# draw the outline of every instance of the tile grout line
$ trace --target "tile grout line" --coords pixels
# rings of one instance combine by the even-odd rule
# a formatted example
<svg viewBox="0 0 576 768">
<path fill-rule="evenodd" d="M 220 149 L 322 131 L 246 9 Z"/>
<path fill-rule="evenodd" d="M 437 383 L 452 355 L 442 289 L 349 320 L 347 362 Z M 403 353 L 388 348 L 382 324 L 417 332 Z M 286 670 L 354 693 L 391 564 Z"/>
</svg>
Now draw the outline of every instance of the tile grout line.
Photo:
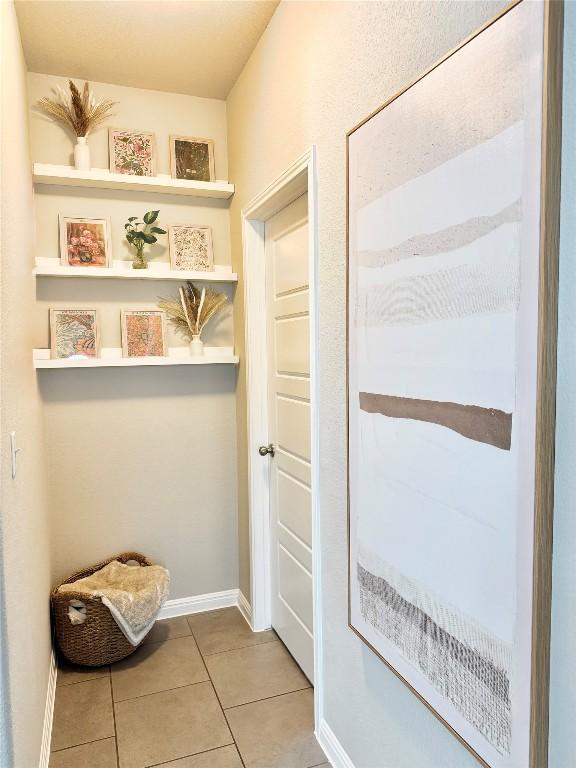
<svg viewBox="0 0 576 768">
<path fill-rule="evenodd" d="M 211 680 L 209 673 L 196 640 L 194 636 L 191 634 L 189 635 L 184 635 L 176 638 L 172 638 L 156 643 L 141 644 L 137 650 L 140 650 L 144 645 L 148 646 L 157 645 L 163 645 L 174 640 L 179 640 L 191 637 L 194 642 L 196 651 L 197 651 L 204 670 L 208 676 L 205 680 L 201 680 L 191 683 L 186 683 L 182 685 L 177 685 L 171 688 L 165 688 L 136 696 L 133 696 L 117 700 L 116 703 L 122 703 L 128 701 L 132 701 L 137 699 L 170 691 L 178 690 L 192 685 L 196 685 L 207 682 Z M 112 679 L 112 674 L 110 676 Z"/>
<path fill-rule="evenodd" d="M 145 766 L 142 768 L 161 768 L 161 766 L 165 766 L 178 761 L 189 758 L 193 758 L 211 753 L 221 749 L 225 749 L 229 747 L 235 747 L 238 752 L 235 742 L 228 743 L 230 744 L 223 745 L 199 752 L 193 753 L 177 758 L 166 761 Z M 319 768 L 323 765 L 319 763 L 319 766 L 314 766 L 310 768 Z"/>
<path fill-rule="evenodd" d="M 55 754 L 85 746 L 90 744 L 94 744 L 116 738 L 113 736 L 109 736 L 90 741 L 72 745 L 55 750 L 51 750 L 49 754 Z"/>
<path fill-rule="evenodd" d="M 217 655 L 221 653 L 227 653 L 232 651 L 263 644 L 268 642 L 272 642 L 276 639 L 275 634 L 270 640 L 246 646 L 241 646 L 238 648 L 233 648 L 211 654 L 206 654 L 202 651 L 201 646 L 190 622 L 188 616 L 186 616 L 186 621 L 199 650 L 206 669 L 209 676 L 210 683 L 232 738 L 238 755 L 243 768 L 247 767 L 244 758 L 234 735 L 224 708 L 207 664 L 205 658 Z"/>
<path fill-rule="evenodd" d="M 116 720 L 116 716 L 115 707 L 113 686 L 112 675 L 112 665 L 110 665 L 110 689 L 112 709 L 113 720 L 114 726 L 115 739 L 116 757 L 117 768 L 120 768 L 119 750 L 118 743 L 118 734 Z"/>
<path fill-rule="evenodd" d="M 246 702 L 228 707 L 224 709 L 224 713 L 229 710 L 251 705 L 253 704 L 271 700 L 277 698 L 312 689 L 312 686 L 308 685 L 308 686 L 290 691 L 288 691 L 259 699 Z"/>
<path fill-rule="evenodd" d="M 189 618 L 199 616 L 206 615 L 209 613 L 218 613 L 219 610 L 227 610 L 225 609 L 216 609 L 216 610 L 204 613 L 194 614 L 190 614 L 185 616 L 190 632 L 194 638 L 198 648 L 203 658 L 203 659 L 209 656 L 214 656 L 220 654 L 264 644 L 278 640 L 275 632 L 274 635 L 270 640 L 262 640 L 261 642 L 248 645 L 244 645 L 210 653 L 204 653 L 201 648 L 198 639 L 195 634 L 192 626 L 189 621 Z M 236 609 L 241 617 L 242 615 L 236 606 Z"/>
<path fill-rule="evenodd" d="M 241 615 L 242 615 L 237 605 L 225 606 L 227 607 L 213 609 L 206 611 L 198 611 L 193 613 L 185 614 L 181 617 L 185 618 L 191 630 L 189 619 L 198 616 L 207 616 L 213 614 L 220 614 L 224 611 L 228 611 L 230 612 L 237 611 Z M 171 617 L 174 618 L 180 618 L 178 617 Z"/>
<path fill-rule="evenodd" d="M 214 682 L 210 676 L 210 682 L 213 690 L 230 733 L 242 764 L 243 768 L 247 768 L 245 762 L 238 744 L 237 743 L 233 732 L 227 717 L 221 701 L 215 686 Z M 211 675 L 209 671 L 208 674 Z"/>
<path fill-rule="evenodd" d="M 110 676 L 110 672 L 107 672 L 106 674 L 90 676 L 88 679 L 83 680 L 79 680 L 66 683 L 61 683 L 56 686 L 58 689 L 70 687 L 70 686 L 88 682 L 92 682 L 94 680 L 104 679 L 106 677 Z"/>
<path fill-rule="evenodd" d="M 114 736 L 108 736 L 96 739 L 92 739 L 87 741 L 82 741 L 78 743 L 69 745 L 56 750 L 52 749 L 52 744 L 53 738 L 51 738 L 49 754 L 54 754 L 81 747 L 91 744 L 93 744 L 113 738 L 116 743 L 116 728 Z M 71 686 L 86 683 L 91 683 L 100 680 L 102 680 L 108 677 L 111 685 L 111 680 L 110 667 L 108 664 L 109 671 L 104 675 L 93 678 L 91 677 L 87 680 L 76 681 L 72 683 L 56 686 L 56 691 L 71 687 Z M 111 700 L 112 698 L 112 691 L 111 693 Z"/>
<path fill-rule="evenodd" d="M 140 650 L 141 648 L 145 648 L 151 646 L 156 646 L 163 645 L 167 643 L 179 640 L 183 640 L 187 638 L 192 638 L 196 646 L 199 653 L 201 653 L 199 648 L 198 643 L 194 635 L 190 629 L 189 634 L 174 636 L 176 637 L 169 637 L 162 640 L 156 641 L 151 641 L 147 642 L 143 640 L 136 650 Z"/>
<path fill-rule="evenodd" d="M 252 701 L 237 705 L 233 707 L 224 708 L 207 664 L 205 662 L 205 667 L 208 673 L 210 682 L 215 695 L 233 740 L 243 768 L 246 768 L 246 764 L 239 746 L 236 741 L 226 713 L 229 710 L 272 699 L 298 692 L 312 688 L 310 684 L 303 688 Z M 188 620 L 189 616 L 186 616 L 187 624 L 199 650 L 203 661 L 206 662 L 206 658 L 247 648 L 255 647 L 272 642 L 278 642 L 283 645 L 275 633 L 270 639 L 261 642 L 229 649 L 209 654 L 205 654 L 202 650 L 198 639 L 194 633 L 193 628 Z M 321 764 L 316 765 L 321 766 Z"/>
<path fill-rule="evenodd" d="M 171 641 L 191 637 L 193 641 L 205 671 L 207 679 L 141 695 L 115 701 L 112 677 L 112 665 L 108 665 L 108 672 L 100 676 L 65 684 L 59 687 L 64 688 L 84 682 L 90 682 L 103 679 L 108 675 L 112 707 L 117 768 L 120 768 L 120 764 L 116 712 L 117 705 L 142 698 L 187 688 L 204 683 L 209 683 L 214 694 L 229 731 L 231 743 L 219 745 L 211 749 L 178 758 L 183 759 L 209 753 L 221 749 L 233 746 L 243 767 L 247 766 L 235 738 L 226 711 L 247 706 L 311 689 L 311 685 L 284 692 L 224 708 L 213 679 L 207 665 L 207 661 L 214 656 L 266 645 L 275 642 L 284 643 L 274 634 L 268 639 L 246 645 L 242 645 L 211 653 L 204 653 L 201 649 L 197 638 L 189 621 L 195 614 L 184 616 L 189 632 L 185 635 L 180 635 L 149 643 L 142 643 L 142 646 L 159 646 Z M 56 751 L 60 752 L 87 744 L 96 744 L 112 737 L 105 737 L 77 745 L 72 745 Z M 168 765 L 174 760 L 169 760 L 159 763 L 151 764 L 145 768 Z M 217 613 L 216 609 L 209 613 Z M 321 764 L 315 764 L 320 768 Z"/>
<path fill-rule="evenodd" d="M 308 685 L 307 687 L 269 697 L 266 697 L 255 701 L 249 702 L 224 709 L 213 680 L 210 674 L 210 670 L 206 667 L 209 675 L 211 684 L 220 707 L 235 744 L 243 768 L 246 768 L 246 766 L 242 753 L 236 741 L 226 713 L 228 708 L 228 710 L 238 708 L 246 705 L 268 700 L 304 690 L 308 690 L 312 686 Z M 218 654 L 210 654 L 214 656 Z"/>
<path fill-rule="evenodd" d="M 208 657 L 208 658 L 225 653 L 228 653 L 244 649 L 257 647 L 261 645 L 269 644 L 273 642 L 279 642 L 277 636 L 268 640 L 264 640 L 260 642 L 231 648 L 225 650 L 212 652 L 213 653 L 203 653 L 200 649 L 200 652 L 204 658 Z"/>
<path fill-rule="evenodd" d="M 212 679 L 208 678 L 208 679 L 199 681 L 192 683 L 187 683 L 183 685 L 175 686 L 171 688 L 163 689 L 155 691 L 124 699 L 117 700 L 115 703 L 118 704 L 122 704 L 129 701 L 134 701 L 139 699 L 170 692 L 180 690 L 184 688 L 200 685 L 204 683 L 210 683 Z"/>
</svg>

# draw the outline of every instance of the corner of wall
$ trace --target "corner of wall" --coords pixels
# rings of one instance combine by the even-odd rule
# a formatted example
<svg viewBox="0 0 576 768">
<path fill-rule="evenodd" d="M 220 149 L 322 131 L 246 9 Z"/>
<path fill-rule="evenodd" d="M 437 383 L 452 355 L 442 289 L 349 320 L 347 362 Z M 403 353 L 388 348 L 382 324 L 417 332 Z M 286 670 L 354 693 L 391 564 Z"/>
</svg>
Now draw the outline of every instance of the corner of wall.
<svg viewBox="0 0 576 768">
<path fill-rule="evenodd" d="M 1 149 L 2 173 L 0 283 L 0 411 L 2 470 L 0 479 L 1 539 L 0 577 L 2 581 L 4 605 L 2 630 L 4 693 L 9 732 L 9 762 L 1 764 L 17 768 L 38 765 L 44 726 L 51 640 L 49 611 L 50 567 L 45 471 L 43 449 L 43 421 L 36 377 L 30 361 L 32 342 L 32 315 L 35 296 L 32 269 L 33 227 L 30 220 L 33 206 L 31 165 L 28 138 L 27 79 L 14 2 L 2 2 L 2 145 Z M 8 433 L 15 432 L 21 452 L 18 456 L 18 471 L 15 478 L 11 478 Z"/>
</svg>

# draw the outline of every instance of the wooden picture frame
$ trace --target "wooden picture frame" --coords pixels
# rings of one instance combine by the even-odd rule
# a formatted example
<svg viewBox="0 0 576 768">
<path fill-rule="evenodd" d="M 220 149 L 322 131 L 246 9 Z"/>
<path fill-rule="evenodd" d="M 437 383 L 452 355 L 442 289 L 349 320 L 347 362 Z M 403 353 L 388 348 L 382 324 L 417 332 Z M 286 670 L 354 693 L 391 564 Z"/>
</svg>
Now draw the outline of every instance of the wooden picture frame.
<svg viewBox="0 0 576 768">
<path fill-rule="evenodd" d="M 212 230 L 210 226 L 200 225 L 174 224 L 168 226 L 169 249 L 171 268 L 175 270 L 196 271 L 213 271 L 214 265 Z"/>
<path fill-rule="evenodd" d="M 52 308 L 49 313 L 50 323 L 50 347 L 52 359 L 91 358 L 98 358 L 100 354 L 100 335 L 98 315 L 97 310 L 80 308 L 76 309 L 58 309 Z"/>
<path fill-rule="evenodd" d="M 112 250 L 111 243 L 111 225 L 109 217 L 96 219 L 68 217 L 59 214 L 59 241 L 60 259 L 62 266 L 70 266 L 86 268 L 97 267 L 110 267 Z"/>
<path fill-rule="evenodd" d="M 111 173 L 152 177 L 156 176 L 156 140 L 155 133 L 147 131 L 125 130 L 109 128 L 109 157 L 110 169 Z"/>
<path fill-rule="evenodd" d="M 122 351 L 124 357 L 163 357 L 167 356 L 166 331 L 166 315 L 164 311 L 158 310 L 130 310 L 122 309 L 121 316 Z"/>
<path fill-rule="evenodd" d="M 347 356 L 349 627 L 486 768 L 543 768 L 547 767 L 552 544 L 562 85 L 563 2 L 517 0 L 347 133 Z M 514 318 L 505 331 L 514 344 L 515 403 L 508 413 L 492 404 L 487 386 L 495 381 L 481 365 L 502 342 L 491 307 L 470 311 L 459 321 L 461 337 L 450 336 L 450 312 L 462 311 L 461 293 L 471 248 L 476 248 L 476 276 L 482 272 L 489 237 L 501 237 L 506 227 L 519 241 L 510 240 L 523 282 L 505 310 Z M 459 537 L 442 520 L 432 491 L 441 476 L 432 460 L 436 448 L 451 457 L 452 518 L 460 518 L 458 491 L 468 488 L 472 501 L 492 498 L 485 486 L 492 484 L 505 501 L 500 509 L 514 530 L 508 540 L 496 525 L 494 541 L 511 540 L 517 554 L 501 591 L 514 595 L 515 614 L 505 609 L 507 598 L 490 599 L 499 582 L 482 581 L 492 569 L 500 570 L 500 555 L 482 549 L 482 537 L 474 539 L 479 571 L 459 571 L 454 591 L 466 609 L 428 586 L 446 582 L 453 563 L 467 560 Z M 489 159 L 495 178 L 477 173 L 475 189 L 499 190 L 498 151 L 505 162 L 501 174 L 518 159 L 522 182 L 522 204 L 462 214 L 474 194 L 462 170 L 479 146 L 476 170 L 482 157 Z M 477 606 L 484 596 L 488 620 L 514 628 L 502 668 L 476 653 L 473 634 L 479 626 L 486 640 L 504 646 L 479 620 Z M 507 487 L 479 461 L 474 468 L 483 481 L 474 489 L 463 482 L 471 445 L 486 457 L 509 452 L 518 473 Z M 410 547 L 426 538 L 425 512 L 432 523 L 425 545 L 435 557 L 417 579 Z M 466 341 L 473 346 L 482 338 L 488 353 L 478 360 L 476 383 L 467 368 Z M 491 698 L 486 694 L 484 715 L 475 723 L 465 708 L 498 679 Z M 488 131 L 490 109 L 500 99 L 510 121 L 497 132 Z M 470 685 L 450 699 L 451 667 Z M 459 399 L 451 395 L 467 373 L 469 391 L 482 399 Z M 481 106 L 468 124 L 466 92 Z M 514 92 L 524 97 L 518 118 L 508 100 Z M 413 449 L 402 454 L 397 435 L 408 434 Z M 472 424 L 479 413 L 490 415 L 479 432 Z M 509 69 L 489 79 L 499 61 L 507 61 Z M 453 367 L 433 367 L 440 352 Z M 466 79 L 476 66 L 481 89 Z M 534 150 L 523 150 L 515 139 L 514 131 Z M 408 519 L 404 538 L 394 520 Z M 470 143 L 456 151 L 454 146 L 467 133 Z M 503 240 L 496 251 L 502 261 L 508 254 Z M 444 653 L 444 661 L 434 669 L 426 666 Z M 420 647 L 419 658 L 410 655 L 412 640 Z M 436 395 L 416 395 L 421 384 Z M 493 284 L 497 293 L 503 287 L 493 272 Z M 371 429 L 377 442 L 362 442 Z M 435 321 L 445 323 L 440 332 L 432 328 Z M 496 722 L 497 705 L 507 699 Z M 468 298 L 479 300 L 469 284 Z M 477 322 L 476 336 L 466 336 Z M 498 419 L 504 431 L 492 430 Z"/>
<path fill-rule="evenodd" d="M 214 141 L 210 139 L 174 135 L 170 137 L 170 164 L 172 177 L 178 179 L 211 182 L 215 181 Z"/>
</svg>

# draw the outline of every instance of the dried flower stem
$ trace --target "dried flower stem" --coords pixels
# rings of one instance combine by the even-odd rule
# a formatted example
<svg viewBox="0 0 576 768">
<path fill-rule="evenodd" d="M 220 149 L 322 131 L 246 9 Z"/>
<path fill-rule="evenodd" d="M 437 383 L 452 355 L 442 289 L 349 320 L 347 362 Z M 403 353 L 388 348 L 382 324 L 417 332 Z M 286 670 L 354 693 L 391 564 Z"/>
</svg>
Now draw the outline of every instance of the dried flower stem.
<svg viewBox="0 0 576 768">
<path fill-rule="evenodd" d="M 227 302 L 227 296 L 223 293 L 218 293 L 210 289 L 204 288 L 200 291 L 192 282 L 188 281 L 179 289 L 179 298 L 161 298 L 158 305 L 167 312 L 172 323 L 192 336 L 200 335 L 207 322 L 224 307 Z"/>
<path fill-rule="evenodd" d="M 97 102 L 94 95 L 90 92 L 89 83 L 85 82 L 82 95 L 72 80 L 68 80 L 70 93 L 68 96 L 59 86 L 56 90 L 58 99 L 45 97 L 39 100 L 37 106 L 48 115 L 72 130 L 77 137 L 85 137 L 110 116 L 110 111 L 117 102 L 112 101 L 107 99 Z"/>
</svg>

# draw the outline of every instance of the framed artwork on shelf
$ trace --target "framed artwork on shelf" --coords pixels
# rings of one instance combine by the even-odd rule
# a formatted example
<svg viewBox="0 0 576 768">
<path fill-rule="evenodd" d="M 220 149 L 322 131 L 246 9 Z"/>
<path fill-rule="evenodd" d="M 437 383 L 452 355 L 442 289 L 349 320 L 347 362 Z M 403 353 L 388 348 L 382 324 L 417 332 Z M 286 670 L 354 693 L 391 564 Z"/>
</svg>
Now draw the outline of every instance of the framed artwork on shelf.
<svg viewBox="0 0 576 768">
<path fill-rule="evenodd" d="M 59 215 L 60 259 L 62 266 L 85 267 L 109 267 L 111 262 L 110 219 L 105 219 L 72 218 Z"/>
<path fill-rule="evenodd" d="M 62 359 L 95 358 L 99 357 L 100 345 L 97 311 L 90 309 L 50 309 L 50 340 L 51 358 L 56 359 Z"/>
<path fill-rule="evenodd" d="M 154 133 L 141 131 L 126 131 L 114 129 L 109 129 L 109 149 L 110 169 L 112 173 L 116 173 L 140 176 L 156 176 L 156 142 Z"/>
<path fill-rule="evenodd" d="M 208 271 L 213 271 L 213 256 L 212 233 L 210 226 L 186 225 L 169 225 L 169 246 L 171 266 L 173 270 Z"/>
<path fill-rule="evenodd" d="M 484 768 L 547 768 L 547 742 L 556 338 L 561 105 L 562 3 L 521 0 L 504 11 L 352 130 L 347 136 L 348 423 L 349 626 L 470 751 Z"/>
<path fill-rule="evenodd" d="M 122 310 L 121 315 L 122 347 L 124 357 L 166 356 L 167 352 L 166 339 L 166 317 L 164 311 L 152 310 Z"/>
<path fill-rule="evenodd" d="M 171 171 L 173 178 L 179 179 L 210 182 L 215 180 L 214 149 L 214 140 L 200 138 L 177 136 L 170 136 L 170 153 Z"/>
</svg>

